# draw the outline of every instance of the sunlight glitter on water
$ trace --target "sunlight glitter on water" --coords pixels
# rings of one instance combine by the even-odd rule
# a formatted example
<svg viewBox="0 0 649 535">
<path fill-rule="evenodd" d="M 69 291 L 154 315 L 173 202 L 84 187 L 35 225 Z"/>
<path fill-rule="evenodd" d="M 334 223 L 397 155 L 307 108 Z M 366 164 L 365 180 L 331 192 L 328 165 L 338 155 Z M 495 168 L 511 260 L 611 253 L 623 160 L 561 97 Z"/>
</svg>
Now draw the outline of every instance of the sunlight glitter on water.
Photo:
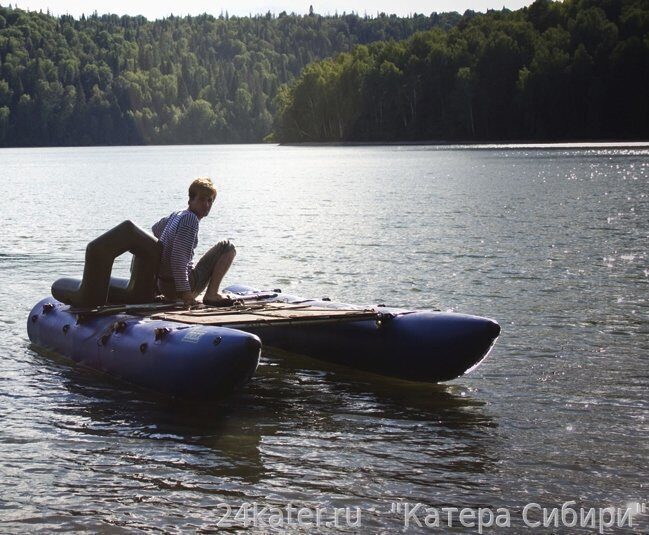
<svg viewBox="0 0 649 535">
<path fill-rule="evenodd" d="M 646 420 L 648 379 L 643 366 L 649 343 L 646 320 L 647 254 L 641 240 L 649 236 L 648 144 L 596 146 L 346 147 L 220 146 L 2 150 L 0 175 L 4 188 L 0 209 L 8 215 L 0 243 L 1 374 L 0 498 L 4 530 L 16 532 L 39 530 L 214 530 L 216 504 L 240 502 L 359 505 L 366 527 L 380 531 L 401 529 L 400 519 L 389 512 L 392 499 L 441 506 L 494 506 L 520 510 L 534 499 L 553 507 L 573 498 L 590 507 L 623 504 L 646 495 L 646 474 L 641 465 L 649 436 Z M 223 236 L 234 240 L 240 253 L 225 283 L 239 282 L 354 303 L 384 302 L 416 308 L 438 308 L 495 317 L 504 330 L 488 359 L 470 374 L 442 386 L 383 379 L 296 356 L 266 354 L 253 381 L 233 398 L 213 407 L 178 404 L 32 351 L 24 327 L 31 305 L 49 292 L 53 279 L 81 274 L 85 243 L 127 217 L 146 227 L 170 211 L 184 206 L 187 183 L 195 176 L 206 174 L 216 178 L 220 195 L 213 214 L 202 223 L 198 254 Z M 27 191 L 28 204 L 17 201 Z"/>
</svg>

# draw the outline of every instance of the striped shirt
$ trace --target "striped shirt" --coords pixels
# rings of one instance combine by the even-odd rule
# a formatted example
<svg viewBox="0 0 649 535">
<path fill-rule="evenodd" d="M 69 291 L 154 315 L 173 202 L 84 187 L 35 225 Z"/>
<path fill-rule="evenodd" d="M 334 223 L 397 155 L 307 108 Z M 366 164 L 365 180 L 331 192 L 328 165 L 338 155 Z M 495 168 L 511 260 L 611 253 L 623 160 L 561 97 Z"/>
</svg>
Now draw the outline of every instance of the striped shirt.
<svg viewBox="0 0 649 535">
<path fill-rule="evenodd" d="M 158 276 L 162 279 L 173 280 L 177 292 L 191 291 L 189 280 L 189 275 L 193 267 L 193 255 L 198 242 L 199 218 L 189 210 L 176 211 L 161 219 L 153 225 L 152 230 L 155 237 L 159 239 L 163 246 L 161 265 Z"/>
</svg>

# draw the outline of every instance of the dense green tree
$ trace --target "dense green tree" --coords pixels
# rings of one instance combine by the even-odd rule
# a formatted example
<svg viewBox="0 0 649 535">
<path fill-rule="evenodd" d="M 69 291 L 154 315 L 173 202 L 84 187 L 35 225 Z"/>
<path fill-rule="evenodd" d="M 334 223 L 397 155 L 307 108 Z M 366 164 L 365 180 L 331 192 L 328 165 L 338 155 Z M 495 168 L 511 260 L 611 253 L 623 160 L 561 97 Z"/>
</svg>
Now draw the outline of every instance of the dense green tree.
<svg viewBox="0 0 649 535">
<path fill-rule="evenodd" d="M 429 17 L 419 15 L 407 18 L 343 16 L 323 17 L 318 14 L 244 17 L 169 17 L 155 22 L 139 17 L 94 14 L 76 19 L 68 15 L 57 17 L 0 6 L 0 107 L 8 108 L 9 114 L 3 112 L 3 145 L 138 143 L 194 143 L 259 141 L 271 131 L 279 91 L 282 84 L 291 83 L 309 62 L 352 50 L 355 45 L 386 38 L 403 39 L 416 32 L 437 26 L 450 28 L 462 18 L 457 14 L 433 14 Z M 200 128 L 191 128 L 192 120 L 200 121 Z"/>
<path fill-rule="evenodd" d="M 363 46 L 363 56 L 352 67 L 347 53 L 309 65 L 293 84 L 280 92 L 281 102 L 275 125 L 275 139 L 282 141 L 490 140 L 645 139 L 649 133 L 649 6 L 645 0 L 567 0 L 560 2 L 538 0 L 528 8 L 513 12 L 506 10 L 489 12 L 485 15 L 465 14 L 459 24 L 447 31 L 432 29 L 399 42 L 389 41 Z M 337 93 L 334 106 L 327 89 L 340 85 L 345 80 L 354 80 L 353 88 Z M 344 124 L 346 128 L 332 129 L 331 124 Z"/>
<path fill-rule="evenodd" d="M 0 106 L 0 146 L 6 143 L 9 131 L 10 121 L 10 109 L 6 106 Z"/>
<path fill-rule="evenodd" d="M 8 107 L 11 103 L 13 91 L 11 89 L 7 81 L 3 80 L 0 80 L 0 106 L 4 106 Z"/>
<path fill-rule="evenodd" d="M 383 14 L 373 17 L 344 14 L 340 16 L 269 14 L 252 17 L 170 17 L 155 21 L 125 16 L 57 17 L 0 6 L 0 146 L 104 144 L 249 142 L 269 138 L 284 141 L 507 140 L 524 139 L 647 138 L 649 118 L 649 6 L 645 0 L 537 0 L 524 10 L 419 15 L 403 18 Z"/>
</svg>

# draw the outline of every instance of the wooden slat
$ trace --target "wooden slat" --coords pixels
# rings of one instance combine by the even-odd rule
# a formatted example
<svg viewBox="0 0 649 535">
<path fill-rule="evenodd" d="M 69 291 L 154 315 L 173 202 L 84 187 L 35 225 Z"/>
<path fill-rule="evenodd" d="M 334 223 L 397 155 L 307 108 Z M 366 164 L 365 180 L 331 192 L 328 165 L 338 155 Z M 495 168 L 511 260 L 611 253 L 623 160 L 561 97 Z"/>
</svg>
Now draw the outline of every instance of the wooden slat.
<svg viewBox="0 0 649 535">
<path fill-rule="evenodd" d="M 359 310 L 351 309 L 316 308 L 306 305 L 293 305 L 285 303 L 270 303 L 262 305 L 231 307 L 224 309 L 204 309 L 180 311 L 174 311 L 152 315 L 152 319 L 161 319 L 180 322 L 188 324 L 242 326 L 266 325 L 280 323 L 309 323 L 355 321 L 367 319 L 376 319 L 378 316 L 376 312 L 370 309 Z"/>
<path fill-rule="evenodd" d="M 194 316 L 220 316 L 229 315 L 235 313 L 252 312 L 274 310 L 291 310 L 308 309 L 309 305 L 285 303 L 267 303 L 263 304 L 238 304 L 228 307 L 204 307 L 181 311 L 178 311 L 179 314 L 186 314 Z"/>
</svg>

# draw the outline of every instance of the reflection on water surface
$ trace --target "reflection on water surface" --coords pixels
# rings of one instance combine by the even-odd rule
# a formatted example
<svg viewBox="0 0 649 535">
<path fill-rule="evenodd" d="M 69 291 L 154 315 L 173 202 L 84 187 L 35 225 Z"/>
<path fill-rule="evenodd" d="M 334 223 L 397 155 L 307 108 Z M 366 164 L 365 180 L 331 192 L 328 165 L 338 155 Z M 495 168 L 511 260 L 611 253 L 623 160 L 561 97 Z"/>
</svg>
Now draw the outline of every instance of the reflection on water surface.
<svg viewBox="0 0 649 535">
<path fill-rule="evenodd" d="M 553 508 L 573 499 L 582 507 L 625 507 L 628 502 L 646 500 L 647 376 L 645 363 L 649 345 L 647 326 L 649 163 L 646 145 L 573 147 L 313 147 L 227 146 L 1 150 L 2 209 L 6 230 L 0 238 L 0 341 L 1 345 L 0 524 L 8 532 L 64 530 L 215 530 L 223 503 L 235 507 L 245 502 L 279 506 L 361 507 L 364 530 L 401 529 L 404 519 L 390 508 L 393 502 L 445 507 L 510 508 L 514 532 L 521 529 L 521 510 L 532 501 Z M 504 330 L 492 354 L 474 373 L 443 385 L 427 385 L 382 378 L 296 356 L 266 353 L 254 380 L 234 397 L 212 405 L 182 404 L 32 351 L 24 326 L 31 305 L 47 293 L 53 279 L 81 274 L 85 243 L 127 217 L 145 227 L 184 203 L 187 183 L 199 174 L 215 177 L 220 194 L 212 214 L 201 223 L 199 254 L 218 238 L 234 239 L 240 254 L 227 280 L 342 301 L 457 310 L 497 318 Z M 129 270 L 126 257 L 115 265 L 116 272 Z"/>
</svg>

